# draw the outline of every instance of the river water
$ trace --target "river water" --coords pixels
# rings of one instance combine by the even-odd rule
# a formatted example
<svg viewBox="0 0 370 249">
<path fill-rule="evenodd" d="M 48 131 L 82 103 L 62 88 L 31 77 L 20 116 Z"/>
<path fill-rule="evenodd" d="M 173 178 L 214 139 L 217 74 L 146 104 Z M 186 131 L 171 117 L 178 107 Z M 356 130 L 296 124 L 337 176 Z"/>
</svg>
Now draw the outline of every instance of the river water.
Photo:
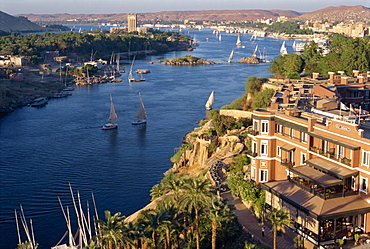
<svg viewBox="0 0 370 249">
<path fill-rule="evenodd" d="M 195 37 L 200 45 L 192 52 L 172 52 L 158 56 L 151 56 L 135 61 L 134 69 L 141 68 L 149 69 L 151 73 L 145 75 L 146 81 L 128 84 L 127 77 L 130 61 L 126 62 L 126 73 L 122 75 L 123 82 L 97 85 L 76 87 L 72 96 L 62 99 L 53 99 L 43 108 L 25 107 L 16 110 L 0 120 L 0 156 L 0 249 L 16 248 L 18 240 L 14 211 L 22 204 L 27 219 L 32 219 L 36 241 L 40 244 L 40 248 L 49 248 L 57 244 L 67 230 L 61 209 L 58 202 L 58 195 L 65 206 L 73 208 L 68 183 L 70 183 L 75 191 L 80 190 L 83 206 L 87 200 L 91 205 L 91 193 L 94 193 L 100 219 L 104 219 L 104 211 L 109 210 L 113 213 L 119 212 L 127 216 L 149 203 L 151 187 L 159 181 L 171 166 L 169 159 L 174 153 L 174 148 L 181 146 L 182 136 L 198 125 L 194 122 L 205 118 L 204 105 L 211 91 L 215 91 L 215 108 L 219 108 L 244 94 L 245 81 L 249 76 L 264 77 L 270 76 L 267 70 L 269 64 L 250 65 L 236 63 L 228 64 L 227 59 L 232 49 L 235 49 L 234 61 L 251 55 L 256 44 L 267 54 L 269 60 L 278 55 L 282 40 L 258 37 L 256 43 L 249 41 L 251 34 L 246 34 L 241 37 L 244 48 L 235 46 L 236 36 L 222 32 L 222 41 L 219 41 L 209 28 L 201 31 L 184 31 L 191 36 Z M 187 54 L 223 63 L 219 65 L 169 66 L 148 62 L 179 57 Z M 109 116 L 109 94 L 112 94 L 119 120 L 119 130 L 102 131 L 101 127 Z M 148 116 L 148 124 L 143 126 L 130 125 L 139 107 L 138 92 L 141 92 Z M 293 41 L 287 41 L 287 46 L 291 45 Z M 27 238 L 22 234 L 23 242 Z"/>
</svg>

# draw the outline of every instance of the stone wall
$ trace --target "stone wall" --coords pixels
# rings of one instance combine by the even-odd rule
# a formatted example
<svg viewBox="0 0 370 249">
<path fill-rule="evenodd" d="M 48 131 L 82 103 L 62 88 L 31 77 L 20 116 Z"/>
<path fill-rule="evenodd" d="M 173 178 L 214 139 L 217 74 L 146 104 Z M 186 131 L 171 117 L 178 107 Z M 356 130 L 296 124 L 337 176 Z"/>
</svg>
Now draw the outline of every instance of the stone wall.
<svg viewBox="0 0 370 249">
<path fill-rule="evenodd" d="M 229 116 L 233 117 L 237 119 L 244 118 L 251 118 L 252 114 L 252 112 L 239 110 L 233 110 L 221 109 L 220 111 L 220 115 Z"/>
</svg>

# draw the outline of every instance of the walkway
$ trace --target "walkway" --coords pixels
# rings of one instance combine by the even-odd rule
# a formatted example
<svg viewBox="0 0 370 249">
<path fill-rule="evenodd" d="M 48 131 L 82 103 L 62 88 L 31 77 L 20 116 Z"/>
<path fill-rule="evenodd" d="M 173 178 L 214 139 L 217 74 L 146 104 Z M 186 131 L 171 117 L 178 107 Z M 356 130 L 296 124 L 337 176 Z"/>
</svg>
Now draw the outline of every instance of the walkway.
<svg viewBox="0 0 370 249">
<path fill-rule="evenodd" d="M 238 218 L 239 223 L 242 225 L 245 230 L 253 236 L 255 240 L 260 242 L 264 246 L 268 246 L 273 248 L 273 233 L 270 224 L 265 223 L 265 225 L 259 224 L 258 220 L 246 206 L 242 202 L 240 198 L 234 197 L 231 193 L 231 191 L 228 191 L 221 194 L 222 197 L 228 200 L 228 204 L 233 205 L 235 208 L 234 212 Z M 282 249 L 294 249 L 293 238 L 297 235 L 287 227 L 286 232 L 281 236 L 277 236 L 277 248 Z M 262 229 L 263 225 L 265 228 L 265 235 L 266 236 L 262 237 Z M 311 248 L 311 247 L 305 244 L 305 248 Z"/>
</svg>

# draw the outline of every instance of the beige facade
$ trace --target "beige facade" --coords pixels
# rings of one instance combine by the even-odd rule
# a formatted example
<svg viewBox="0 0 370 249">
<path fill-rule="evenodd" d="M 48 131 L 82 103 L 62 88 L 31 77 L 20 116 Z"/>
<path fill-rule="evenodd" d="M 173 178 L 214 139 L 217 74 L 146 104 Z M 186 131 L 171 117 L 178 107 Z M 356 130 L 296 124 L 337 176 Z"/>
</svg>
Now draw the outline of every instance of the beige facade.
<svg viewBox="0 0 370 249">
<path fill-rule="evenodd" d="M 266 203 L 276 208 L 285 207 L 298 228 L 305 232 L 315 243 L 321 243 L 332 238 L 357 232 L 365 233 L 370 232 L 370 190 L 369 186 L 370 170 L 370 115 L 354 116 L 349 116 L 334 108 L 327 107 L 320 109 L 312 108 L 309 112 L 297 109 L 286 109 L 282 111 L 257 110 L 253 111 L 253 131 L 249 136 L 251 140 L 251 150 L 249 156 L 251 160 L 250 171 L 250 179 L 261 184 L 266 191 Z M 316 88 L 324 92 L 324 89 Z"/>
<path fill-rule="evenodd" d="M 129 14 L 127 15 L 128 23 L 128 32 L 132 32 L 137 31 L 137 14 Z"/>
</svg>

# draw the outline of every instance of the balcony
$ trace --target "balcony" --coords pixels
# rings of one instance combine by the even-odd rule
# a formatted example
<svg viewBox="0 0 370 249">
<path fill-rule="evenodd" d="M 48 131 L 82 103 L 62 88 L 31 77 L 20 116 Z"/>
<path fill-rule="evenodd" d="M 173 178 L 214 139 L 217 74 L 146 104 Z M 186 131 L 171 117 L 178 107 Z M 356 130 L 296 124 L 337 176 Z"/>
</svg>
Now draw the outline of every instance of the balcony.
<svg viewBox="0 0 370 249">
<path fill-rule="evenodd" d="M 258 131 L 250 129 L 249 131 L 248 129 L 248 132 L 249 134 L 254 136 L 258 135 Z"/>
<path fill-rule="evenodd" d="M 257 157 L 257 153 L 255 152 L 253 152 L 249 150 L 245 153 L 248 155 L 252 157 Z"/>
<path fill-rule="evenodd" d="M 295 164 L 295 163 L 290 161 L 287 159 L 282 159 L 281 161 L 281 165 L 282 165 L 289 168 L 293 167 Z"/>
</svg>

